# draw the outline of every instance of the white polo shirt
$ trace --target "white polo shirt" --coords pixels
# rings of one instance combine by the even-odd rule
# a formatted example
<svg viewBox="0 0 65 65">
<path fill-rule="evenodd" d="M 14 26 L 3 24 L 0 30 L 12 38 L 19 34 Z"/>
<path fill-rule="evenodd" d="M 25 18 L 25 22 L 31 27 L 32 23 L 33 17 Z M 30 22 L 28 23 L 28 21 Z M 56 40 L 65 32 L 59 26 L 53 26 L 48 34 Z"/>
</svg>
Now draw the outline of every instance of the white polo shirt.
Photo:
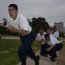
<svg viewBox="0 0 65 65">
<path fill-rule="evenodd" d="M 59 39 L 58 41 L 57 38 L 55 38 L 53 34 L 50 34 L 50 42 L 49 40 L 48 44 L 53 45 L 60 43 Z"/>
<path fill-rule="evenodd" d="M 27 21 L 26 17 L 22 15 L 19 13 L 18 14 L 16 20 L 14 20 L 11 18 L 8 19 L 7 25 L 10 25 L 18 29 L 22 29 L 21 28 L 25 30 L 28 30 L 30 33 L 32 30 L 31 26 L 30 26 L 28 21 Z"/>
<path fill-rule="evenodd" d="M 54 31 L 54 35 L 57 39 L 59 36 L 59 32 L 57 30 L 55 33 Z"/>
<path fill-rule="evenodd" d="M 40 36 L 40 33 L 38 33 L 36 39 L 38 41 L 42 41 L 40 40 L 45 39 L 44 36 L 46 33 L 45 31 L 42 36 L 41 34 Z"/>
</svg>

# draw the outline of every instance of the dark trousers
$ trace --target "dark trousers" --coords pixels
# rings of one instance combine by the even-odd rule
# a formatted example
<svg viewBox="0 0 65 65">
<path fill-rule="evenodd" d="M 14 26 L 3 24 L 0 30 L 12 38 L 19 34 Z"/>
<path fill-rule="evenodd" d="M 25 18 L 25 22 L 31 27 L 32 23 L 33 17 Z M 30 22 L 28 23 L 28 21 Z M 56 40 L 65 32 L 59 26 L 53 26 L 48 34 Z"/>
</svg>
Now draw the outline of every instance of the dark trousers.
<svg viewBox="0 0 65 65">
<path fill-rule="evenodd" d="M 36 37 L 36 34 L 33 32 L 32 32 L 28 35 L 24 36 L 20 36 L 20 38 L 22 42 L 22 43 L 18 51 L 18 55 L 20 59 L 20 60 L 22 63 L 22 65 L 26 65 L 26 57 L 28 56 L 32 58 L 34 61 L 35 59 L 35 53 L 33 51 L 31 46 L 34 41 Z"/>
<path fill-rule="evenodd" d="M 51 46 L 46 43 L 42 45 L 41 44 L 41 48 L 40 55 L 44 56 L 48 54 L 50 55 L 53 60 L 56 56 L 57 58 L 56 51 L 57 51 L 61 50 L 63 46 L 62 43 L 56 44 L 50 51 L 46 51 L 48 47 L 49 48 Z"/>
</svg>

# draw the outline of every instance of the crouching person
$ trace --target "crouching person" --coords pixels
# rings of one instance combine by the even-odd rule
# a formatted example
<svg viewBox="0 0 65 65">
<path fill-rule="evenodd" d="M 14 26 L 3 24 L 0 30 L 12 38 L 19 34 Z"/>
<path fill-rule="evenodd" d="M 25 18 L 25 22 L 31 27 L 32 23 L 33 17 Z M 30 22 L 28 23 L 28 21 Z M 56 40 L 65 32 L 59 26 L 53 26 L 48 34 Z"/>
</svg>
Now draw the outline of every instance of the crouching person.
<svg viewBox="0 0 65 65">
<path fill-rule="evenodd" d="M 56 51 L 57 51 L 61 50 L 63 46 L 61 42 L 60 44 L 60 41 L 57 40 L 53 35 L 53 34 L 48 35 L 50 34 L 45 34 L 45 44 L 42 45 L 40 53 L 41 55 L 47 57 L 49 54 L 51 56 L 50 59 L 52 62 L 55 61 L 56 61 L 56 57 L 57 57 Z"/>
</svg>

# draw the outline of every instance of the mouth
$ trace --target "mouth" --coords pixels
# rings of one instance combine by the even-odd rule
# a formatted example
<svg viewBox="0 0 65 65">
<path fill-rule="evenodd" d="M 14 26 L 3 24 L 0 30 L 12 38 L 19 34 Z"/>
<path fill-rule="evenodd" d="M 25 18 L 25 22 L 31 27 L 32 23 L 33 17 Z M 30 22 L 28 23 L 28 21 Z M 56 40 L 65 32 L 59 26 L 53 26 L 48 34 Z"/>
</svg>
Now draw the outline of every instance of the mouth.
<svg viewBox="0 0 65 65">
<path fill-rule="evenodd" d="M 10 15 L 11 18 L 13 18 L 13 15 Z"/>
</svg>

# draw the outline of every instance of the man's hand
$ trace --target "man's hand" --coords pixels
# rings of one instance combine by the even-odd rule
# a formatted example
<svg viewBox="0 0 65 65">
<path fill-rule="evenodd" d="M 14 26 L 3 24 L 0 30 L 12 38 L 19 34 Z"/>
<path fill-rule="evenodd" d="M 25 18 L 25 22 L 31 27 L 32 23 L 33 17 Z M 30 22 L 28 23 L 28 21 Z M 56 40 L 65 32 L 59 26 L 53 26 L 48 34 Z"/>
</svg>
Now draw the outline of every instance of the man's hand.
<svg viewBox="0 0 65 65">
<path fill-rule="evenodd" d="M 47 51 L 50 51 L 52 49 L 48 48 L 47 47 Z"/>
<path fill-rule="evenodd" d="M 4 26 L 2 23 L 0 26 L 1 26 L 8 29 L 12 32 L 14 32 L 14 27 L 12 26 Z"/>
<path fill-rule="evenodd" d="M 55 45 L 51 45 L 48 49 L 47 47 L 47 51 L 48 51 L 52 50 Z"/>
<path fill-rule="evenodd" d="M 7 26 L 6 28 L 7 28 L 12 32 L 17 32 L 15 27 L 11 26 Z"/>
</svg>

